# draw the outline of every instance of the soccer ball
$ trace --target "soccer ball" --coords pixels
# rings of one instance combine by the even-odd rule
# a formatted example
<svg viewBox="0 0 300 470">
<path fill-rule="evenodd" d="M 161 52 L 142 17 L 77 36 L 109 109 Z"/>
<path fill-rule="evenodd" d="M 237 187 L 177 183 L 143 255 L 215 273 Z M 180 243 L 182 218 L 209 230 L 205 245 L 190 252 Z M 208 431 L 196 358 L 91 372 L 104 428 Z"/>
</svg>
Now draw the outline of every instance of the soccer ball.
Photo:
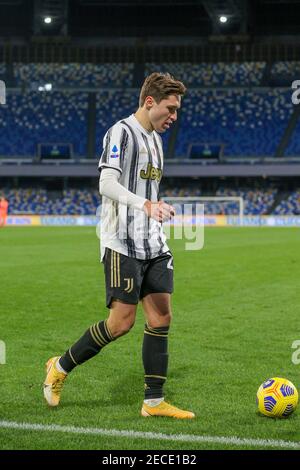
<svg viewBox="0 0 300 470">
<path fill-rule="evenodd" d="M 293 413 L 297 406 L 298 402 L 298 392 L 293 383 L 286 379 L 275 377 L 267 380 L 258 388 L 256 401 L 259 411 L 266 416 L 280 418 L 284 418 Z"/>
</svg>

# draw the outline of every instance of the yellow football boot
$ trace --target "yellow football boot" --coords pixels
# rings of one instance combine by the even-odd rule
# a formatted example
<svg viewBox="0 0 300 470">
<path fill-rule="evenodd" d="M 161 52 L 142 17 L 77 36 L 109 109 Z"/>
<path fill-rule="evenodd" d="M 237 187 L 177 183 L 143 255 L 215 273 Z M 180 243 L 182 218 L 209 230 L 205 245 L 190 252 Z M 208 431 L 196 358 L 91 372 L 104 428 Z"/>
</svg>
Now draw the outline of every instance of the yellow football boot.
<svg viewBox="0 0 300 470">
<path fill-rule="evenodd" d="M 141 414 L 143 417 L 160 416 L 170 417 L 180 419 L 191 419 L 195 417 L 195 415 L 193 412 L 182 410 L 176 407 L 171 405 L 164 401 L 157 405 L 158 406 L 151 407 L 144 403 L 142 407 Z"/>
<path fill-rule="evenodd" d="M 60 357 L 53 357 L 48 360 L 46 364 L 46 373 L 47 373 L 43 388 L 44 396 L 49 406 L 54 407 L 59 405 L 61 392 L 65 380 L 67 376 L 67 374 L 58 371 L 56 367 L 56 363 Z"/>
</svg>

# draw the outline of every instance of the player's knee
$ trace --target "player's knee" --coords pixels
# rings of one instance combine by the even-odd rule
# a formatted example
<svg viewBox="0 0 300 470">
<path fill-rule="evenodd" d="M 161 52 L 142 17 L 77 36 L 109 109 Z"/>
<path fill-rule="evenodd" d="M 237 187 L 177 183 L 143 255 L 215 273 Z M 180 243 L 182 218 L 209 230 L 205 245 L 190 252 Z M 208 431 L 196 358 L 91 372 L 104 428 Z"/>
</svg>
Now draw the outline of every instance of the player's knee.
<svg viewBox="0 0 300 470">
<path fill-rule="evenodd" d="M 170 324 L 172 320 L 172 313 L 170 310 L 166 315 L 165 317 L 167 324 Z"/>
<path fill-rule="evenodd" d="M 147 322 L 150 327 L 155 328 L 164 326 L 168 326 L 171 324 L 172 318 L 172 312 L 169 310 L 161 310 L 161 311 L 151 315 L 148 315 L 148 322 Z"/>
<path fill-rule="evenodd" d="M 170 323 L 172 319 L 172 313 L 171 308 L 169 304 L 164 304 L 166 305 L 162 305 L 158 311 L 157 312 L 157 313 L 159 317 L 169 321 Z"/>
<path fill-rule="evenodd" d="M 130 321 L 125 321 L 127 322 L 122 322 L 113 324 L 110 326 L 110 330 L 112 335 L 115 339 L 126 334 L 130 331 L 134 324 L 134 321 L 128 322 Z"/>
<path fill-rule="evenodd" d="M 129 332 L 133 326 L 135 322 L 136 306 L 122 303 L 114 303 L 108 320 L 109 324 L 110 330 L 114 338 L 122 336 Z"/>
<path fill-rule="evenodd" d="M 119 325 L 118 336 L 122 336 L 126 334 L 131 330 L 134 325 L 134 320 L 125 320 L 124 322 Z"/>
<path fill-rule="evenodd" d="M 170 325 L 170 324 L 172 320 L 172 314 L 170 310 L 169 312 L 165 313 L 162 315 L 161 315 L 160 319 L 163 320 L 165 326 L 166 325 Z"/>
<path fill-rule="evenodd" d="M 113 336 L 116 338 L 124 335 L 128 333 L 134 325 L 135 321 L 135 318 L 130 316 L 131 317 L 126 317 L 121 319 L 113 325 Z"/>
</svg>

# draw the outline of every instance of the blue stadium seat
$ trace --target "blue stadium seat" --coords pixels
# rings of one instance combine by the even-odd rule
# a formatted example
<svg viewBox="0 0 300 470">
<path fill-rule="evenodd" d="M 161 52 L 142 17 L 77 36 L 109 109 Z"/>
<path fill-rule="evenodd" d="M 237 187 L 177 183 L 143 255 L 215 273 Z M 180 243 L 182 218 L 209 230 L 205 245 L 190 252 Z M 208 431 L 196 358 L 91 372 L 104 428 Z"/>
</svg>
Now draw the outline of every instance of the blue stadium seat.
<svg viewBox="0 0 300 470">
<path fill-rule="evenodd" d="M 189 145 L 193 142 L 210 142 L 221 143 L 225 145 L 224 156 L 273 156 L 275 151 L 293 110 L 293 106 L 291 101 L 290 92 L 276 89 L 250 91 L 245 89 L 225 89 L 203 90 L 191 90 L 184 99 L 176 148 L 176 156 L 187 156 Z"/>
<path fill-rule="evenodd" d="M 23 84 L 34 86 L 34 84 L 38 85 L 42 85 L 46 83 L 52 83 L 54 87 L 131 87 L 133 78 L 133 69 L 134 65 L 131 63 L 115 63 L 97 64 L 87 63 L 83 64 L 75 63 L 64 64 L 52 63 L 28 63 L 30 64 L 14 63 L 14 75 L 17 87 Z"/>
<path fill-rule="evenodd" d="M 230 63 L 221 62 L 217 63 L 202 63 L 198 64 L 184 63 L 167 63 L 161 64 L 151 63 L 147 63 L 145 69 L 145 75 L 155 72 L 168 72 L 176 78 L 184 82 L 188 86 L 195 87 L 208 86 L 206 87 L 217 86 L 232 86 L 236 85 L 243 86 L 259 86 L 262 79 L 265 67 L 265 62 L 256 62 Z"/>
<path fill-rule="evenodd" d="M 284 154 L 286 157 L 290 157 L 299 156 L 300 154 L 300 122 L 299 120 L 295 127 L 293 133 L 287 146 Z"/>
<path fill-rule="evenodd" d="M 0 156 L 35 157 L 39 142 L 69 142 L 73 144 L 75 157 L 86 157 L 88 93 L 78 89 L 83 86 L 94 88 L 97 92 L 96 115 L 96 155 L 101 154 L 103 135 L 115 122 L 135 112 L 138 106 L 139 90 L 130 88 L 133 80 L 133 64 L 23 64 L 15 63 L 14 68 L 15 78 L 19 86 L 25 87 L 28 91 L 8 92 L 7 97 L 7 105 L 0 108 Z M 174 156 L 180 158 L 188 156 L 189 146 L 193 143 L 216 143 L 224 146 L 224 155 L 235 157 L 272 157 L 275 152 L 293 111 L 290 91 L 277 88 L 231 88 L 238 85 L 255 87 L 260 84 L 265 68 L 265 62 L 221 63 L 214 64 L 202 63 L 146 64 L 146 73 L 157 71 L 168 71 L 187 84 L 188 90 L 183 100 L 176 145 Z M 300 155 L 300 123 L 299 123 L 285 152 L 286 156 Z M 274 74 L 280 72 L 293 74 L 300 70 L 300 62 L 286 63 L 278 63 L 274 64 Z M 30 86 L 34 83 L 43 85 L 47 82 L 53 82 L 54 86 L 52 93 L 29 91 Z M 164 147 L 166 153 L 172 129 L 162 135 Z M 5 66 L 0 63 L 0 73 L 5 71 Z M 77 87 L 77 91 L 66 90 L 69 87 Z M 65 88 L 55 92 L 55 86 Z M 111 89 L 112 85 L 118 89 Z"/>
<path fill-rule="evenodd" d="M 62 196 L 55 199 L 49 197 L 47 191 L 43 189 L 36 189 L 29 188 L 25 189 L 4 190 L 4 193 L 9 202 L 9 214 L 16 214 L 21 213 L 47 215 L 95 215 L 101 199 L 97 190 L 81 189 L 69 189 L 62 192 Z M 216 191 L 215 196 L 222 197 L 242 197 L 244 201 L 244 215 L 264 215 L 269 214 L 274 204 L 277 193 L 277 189 L 272 188 L 263 190 L 243 188 L 238 190 L 222 187 Z M 285 199 L 280 202 L 271 213 L 278 215 L 285 215 L 300 214 L 300 189 L 293 192 Z M 239 203 L 234 201 L 226 202 L 211 202 L 205 201 L 205 214 L 214 214 L 239 215 Z M 175 187 L 162 189 L 161 196 L 167 200 L 176 197 L 185 197 L 206 196 L 198 185 L 193 187 Z"/>
<path fill-rule="evenodd" d="M 274 211 L 274 214 L 279 215 L 300 215 L 300 189 L 298 189 L 290 194 L 287 199 L 280 201 L 280 202 L 276 207 Z"/>
<path fill-rule="evenodd" d="M 278 61 L 273 64 L 271 70 L 270 77 L 271 85 L 276 86 L 286 86 L 290 87 L 293 81 L 299 79 L 300 75 L 300 61 Z"/>
<path fill-rule="evenodd" d="M 38 142 L 56 142 L 58 143 L 67 142 L 73 143 L 75 156 L 86 156 L 87 126 L 87 108 L 88 106 L 87 93 L 63 92 L 53 92 L 49 93 L 43 92 L 26 92 L 24 93 L 8 94 L 7 99 L 7 104 L 0 107 L 0 125 L 1 129 L 0 138 L 0 148 L 1 156 L 13 156 L 32 157 L 36 155 Z"/>
<path fill-rule="evenodd" d="M 215 196 L 220 197 L 242 197 L 244 201 L 244 215 L 263 215 L 268 213 L 274 203 L 277 190 L 273 189 L 267 190 L 252 190 L 246 189 L 234 190 L 227 188 L 221 188 L 216 192 Z M 204 201 L 204 209 L 206 214 L 214 214 L 239 215 L 239 203 L 234 201 L 217 202 Z M 193 197 L 197 196 L 205 197 L 200 188 L 196 188 L 192 189 L 188 187 L 182 188 L 175 187 L 175 188 L 164 190 L 160 196 L 167 198 L 178 197 Z"/>
</svg>

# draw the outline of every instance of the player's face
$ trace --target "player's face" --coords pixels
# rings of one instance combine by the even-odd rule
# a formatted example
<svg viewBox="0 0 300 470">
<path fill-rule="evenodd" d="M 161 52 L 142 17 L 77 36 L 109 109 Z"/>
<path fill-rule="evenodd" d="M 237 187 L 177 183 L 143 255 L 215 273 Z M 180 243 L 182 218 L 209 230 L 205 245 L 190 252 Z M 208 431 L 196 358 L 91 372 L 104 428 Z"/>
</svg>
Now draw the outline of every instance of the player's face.
<svg viewBox="0 0 300 470">
<path fill-rule="evenodd" d="M 160 103 L 156 103 L 152 97 L 153 103 L 149 111 L 149 116 L 151 124 L 154 130 L 160 133 L 165 132 L 177 119 L 177 111 L 180 107 L 181 103 L 181 96 L 174 95 L 170 95 L 168 98 L 161 100 Z"/>
</svg>

